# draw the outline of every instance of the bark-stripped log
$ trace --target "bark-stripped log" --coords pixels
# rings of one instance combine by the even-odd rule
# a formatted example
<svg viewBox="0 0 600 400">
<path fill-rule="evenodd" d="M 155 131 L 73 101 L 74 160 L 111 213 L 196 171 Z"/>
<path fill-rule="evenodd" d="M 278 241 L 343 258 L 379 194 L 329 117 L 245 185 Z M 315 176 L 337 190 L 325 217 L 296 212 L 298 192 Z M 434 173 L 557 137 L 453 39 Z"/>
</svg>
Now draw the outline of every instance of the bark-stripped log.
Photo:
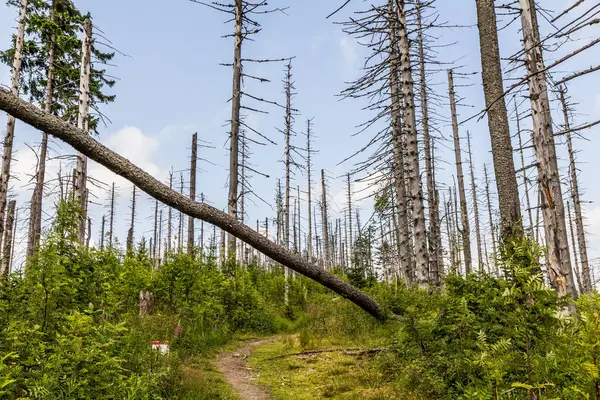
<svg viewBox="0 0 600 400">
<path fill-rule="evenodd" d="M 371 298 L 346 282 L 282 247 L 277 245 L 258 233 L 253 229 L 240 223 L 237 219 L 211 206 L 193 201 L 169 188 L 119 154 L 114 152 L 95 140 L 85 132 L 59 119 L 20 99 L 4 89 L 0 89 L 0 109 L 36 128 L 46 132 L 61 140 L 118 175 L 130 181 L 140 189 L 164 204 L 172 207 L 192 217 L 200 219 L 217 226 L 244 241 L 272 259 L 293 270 L 314 280 L 351 301 L 379 320 L 384 320 L 385 316 L 381 307 Z"/>
</svg>

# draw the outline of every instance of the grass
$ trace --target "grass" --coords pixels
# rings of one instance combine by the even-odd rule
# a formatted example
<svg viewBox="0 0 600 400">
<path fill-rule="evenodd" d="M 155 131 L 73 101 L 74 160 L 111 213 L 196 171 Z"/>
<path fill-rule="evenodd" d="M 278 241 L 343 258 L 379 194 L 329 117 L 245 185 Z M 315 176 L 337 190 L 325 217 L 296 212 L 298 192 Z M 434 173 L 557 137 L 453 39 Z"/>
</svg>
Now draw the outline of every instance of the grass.
<svg viewBox="0 0 600 400">
<path fill-rule="evenodd" d="M 302 342 L 306 340 L 302 335 L 294 335 L 285 337 L 278 341 L 260 346 L 255 349 L 252 356 L 248 359 L 251 367 L 259 372 L 259 383 L 269 387 L 274 400 L 294 400 L 325 399 L 354 400 L 362 399 L 369 400 L 399 399 L 404 400 L 411 400 L 419 398 L 406 393 L 395 385 L 378 366 L 379 358 L 387 356 L 383 354 L 374 356 L 363 356 L 347 355 L 342 352 L 323 353 L 317 354 L 292 356 L 273 359 L 273 357 L 304 351 L 308 349 Z M 321 339 L 319 349 L 323 349 L 323 345 L 326 340 Z"/>
<path fill-rule="evenodd" d="M 220 348 L 195 356 L 185 359 L 180 366 L 180 388 L 184 393 L 183 398 L 187 400 L 241 400 L 233 391 L 231 387 L 224 377 L 216 368 L 214 364 L 217 352 L 225 352 L 232 351 L 239 347 L 244 342 L 259 338 L 254 335 L 238 334 Z"/>
<path fill-rule="evenodd" d="M 183 398 L 190 400 L 239 400 L 225 380 L 222 374 L 216 370 L 213 364 L 213 360 L 205 357 L 198 356 L 187 359 L 181 366 L 181 386 L 185 394 Z"/>
</svg>

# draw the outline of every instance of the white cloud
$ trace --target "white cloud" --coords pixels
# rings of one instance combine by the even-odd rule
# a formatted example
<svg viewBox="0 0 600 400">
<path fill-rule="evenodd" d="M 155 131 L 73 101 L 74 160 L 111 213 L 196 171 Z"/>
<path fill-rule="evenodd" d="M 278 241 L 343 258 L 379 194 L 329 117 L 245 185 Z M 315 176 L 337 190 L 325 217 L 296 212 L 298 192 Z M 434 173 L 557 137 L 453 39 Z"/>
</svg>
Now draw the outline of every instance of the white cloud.
<svg viewBox="0 0 600 400">
<path fill-rule="evenodd" d="M 355 66 L 359 59 L 358 49 L 358 45 L 356 41 L 348 37 L 345 36 L 339 39 L 339 46 L 344 60 L 344 64 L 350 67 Z"/>
<path fill-rule="evenodd" d="M 33 177 L 37 170 L 38 159 L 36 153 L 40 150 L 37 148 L 32 149 L 26 146 L 22 147 L 18 148 L 13 152 L 13 158 L 14 160 L 11 166 L 11 175 L 14 179 L 12 185 L 13 193 L 19 196 L 30 193 L 34 183 Z M 54 179 L 58 174 L 60 166 L 60 161 L 55 159 L 48 159 L 46 163 L 46 173 L 45 180 Z"/>
<path fill-rule="evenodd" d="M 112 150 L 118 153 L 157 179 L 162 180 L 164 172 L 153 162 L 153 158 L 160 145 L 157 139 L 143 133 L 139 128 L 132 126 L 127 126 L 114 133 L 104 137 L 103 144 Z M 88 175 L 92 178 L 102 182 L 108 185 L 114 182 L 121 190 L 132 187 L 130 183 L 97 163 L 90 161 L 88 168 Z M 105 194 L 97 194 L 100 202 L 104 200 Z"/>
</svg>

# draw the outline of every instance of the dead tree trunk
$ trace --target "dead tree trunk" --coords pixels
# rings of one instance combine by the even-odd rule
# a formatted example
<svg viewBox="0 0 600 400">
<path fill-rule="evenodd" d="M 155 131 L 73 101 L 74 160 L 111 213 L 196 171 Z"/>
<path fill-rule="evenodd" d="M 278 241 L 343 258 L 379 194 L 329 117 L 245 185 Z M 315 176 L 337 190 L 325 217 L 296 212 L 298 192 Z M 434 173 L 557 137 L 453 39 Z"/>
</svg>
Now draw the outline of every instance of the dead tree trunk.
<svg viewBox="0 0 600 400">
<path fill-rule="evenodd" d="M 527 72 L 531 103 L 531 110 L 533 121 L 532 137 L 536 153 L 538 168 L 538 179 L 544 194 L 542 207 L 546 240 L 548 265 L 547 270 L 551 284 L 557 291 L 560 296 L 570 295 L 575 298 L 577 294 L 575 289 L 567 236 L 564 208 L 561 189 L 547 88 L 544 62 L 535 20 L 536 12 L 533 1 L 529 0 L 519 0 L 521 7 L 521 16 Z"/>
<path fill-rule="evenodd" d="M 443 268 L 443 264 L 439 210 L 439 205 L 436 200 L 434 172 L 429 123 L 429 114 L 428 97 L 425 64 L 425 57 L 423 33 L 421 9 L 422 5 L 418 0 L 416 7 L 419 63 L 420 71 L 420 89 L 423 137 L 424 145 L 426 176 L 429 210 L 429 244 L 430 266 L 430 279 L 434 285 L 439 286 L 441 282 L 440 272 Z"/>
<path fill-rule="evenodd" d="M 348 200 L 348 223 L 349 237 L 349 241 L 347 241 L 348 251 L 348 257 L 349 259 L 347 264 L 350 268 L 352 261 L 352 256 L 354 243 L 353 236 L 352 210 L 352 189 L 350 177 L 349 172 L 347 176 L 348 186 L 347 190 Z"/>
<path fill-rule="evenodd" d="M 28 231 L 27 258 L 32 257 L 39 245 L 41 236 L 42 213 L 43 195 L 45 179 L 46 163 L 48 143 L 48 135 L 43 131 L 40 149 L 37 171 L 36 174 L 36 183 L 31 197 L 30 216 Z M 48 68 L 46 76 L 47 81 L 44 105 L 44 111 L 51 114 L 53 101 L 53 80 L 55 53 L 56 34 L 52 33 L 50 38 L 48 64 Z M 56 4 L 57 0 L 52 0 L 51 21 L 54 22 Z"/>
<path fill-rule="evenodd" d="M 411 209 L 413 221 L 413 234 L 416 264 L 415 269 L 415 278 L 420 287 L 428 284 L 429 260 L 427 246 L 427 237 L 425 223 L 425 215 L 421 181 L 419 169 L 419 153 L 417 136 L 413 81 L 411 70 L 411 63 L 408 34 L 404 6 L 404 0 L 396 0 L 398 23 L 400 63 L 402 82 L 404 109 L 404 122 L 403 126 L 406 132 L 408 163 L 408 183 L 410 191 Z"/>
<path fill-rule="evenodd" d="M 402 136 L 402 109 L 399 78 L 401 67 L 397 44 L 398 40 L 396 35 L 398 22 L 394 14 L 394 5 L 393 0 L 388 0 L 389 12 L 390 13 L 388 30 L 389 42 L 389 70 L 390 75 L 389 80 L 391 99 L 391 120 L 393 155 L 394 187 L 396 194 L 396 201 L 398 205 L 398 241 L 400 261 L 400 267 L 404 276 L 408 277 L 412 275 L 410 271 L 414 269 L 413 264 L 412 250 L 410 244 L 411 240 L 409 231 L 410 227 L 408 216 L 408 197 L 406 192 L 404 166 L 405 166 Z"/>
<path fill-rule="evenodd" d="M 242 60 L 243 20 L 243 0 L 235 0 L 235 22 L 234 45 L 233 72 L 232 107 L 230 142 L 229 188 L 228 203 L 228 212 L 231 217 L 237 220 L 238 181 L 239 155 L 239 140 L 240 120 L 241 98 Z M 228 235 L 228 242 L 229 260 L 236 260 L 236 237 L 232 235 Z"/>
<path fill-rule="evenodd" d="M 275 261 L 316 281 L 353 302 L 378 319 L 383 320 L 387 317 L 380 306 L 372 299 L 348 283 L 316 266 L 301 257 L 275 244 L 229 215 L 209 205 L 194 202 L 172 190 L 126 159 L 95 140 L 85 132 L 60 119 L 46 113 L 5 90 L 0 89 L 0 109 L 18 118 L 37 129 L 42 130 L 65 142 L 118 175 L 123 177 L 154 198 L 189 215 L 215 225 L 246 242 Z"/>
<path fill-rule="evenodd" d="M 82 49 L 80 71 L 79 107 L 77 125 L 78 128 L 88 131 L 90 95 L 91 63 L 92 33 L 92 24 L 90 19 L 86 19 L 83 26 L 84 36 L 82 43 Z M 85 235 L 86 210 L 87 164 L 87 159 L 84 155 L 79 153 L 76 162 L 74 185 L 74 200 L 81 208 L 78 225 L 78 236 L 80 243 L 83 243 Z"/>
<path fill-rule="evenodd" d="M 100 246 L 100 250 L 103 251 L 104 249 L 105 230 L 105 219 L 106 221 L 105 215 L 102 216 L 101 229 Z"/>
<path fill-rule="evenodd" d="M 473 207 L 475 222 L 475 230 L 477 247 L 478 255 L 478 263 L 479 271 L 483 273 L 483 263 L 482 250 L 480 229 L 479 210 L 478 201 L 477 186 L 475 181 L 474 166 L 473 168 L 472 153 L 470 135 L 469 131 L 467 131 L 469 161 L 471 184 L 472 189 Z"/>
<path fill-rule="evenodd" d="M 465 273 L 469 275 L 472 271 L 471 244 L 470 239 L 470 224 L 467 205 L 463 171 L 462 164 L 462 154 L 461 150 L 457 116 L 453 78 L 453 72 L 450 68 L 448 71 L 448 81 L 453 133 L 454 143 L 455 159 L 458 182 L 458 188 L 460 200 L 460 206 L 462 221 L 462 228 L 460 232 L 462 239 L 463 250 L 465 265 Z"/>
<path fill-rule="evenodd" d="M 194 133 L 192 140 L 191 158 L 190 171 L 190 183 L 189 196 L 192 201 L 195 201 L 196 185 L 197 156 L 197 133 Z M 194 218 L 188 217 L 188 235 L 187 244 L 188 248 L 187 250 L 189 255 L 194 255 Z"/>
<path fill-rule="evenodd" d="M 10 176 L 15 128 L 15 119 L 12 115 L 8 115 L 3 147 L 3 151 L 2 166 L 0 174 L 0 238 L 3 237 L 5 222 L 5 214 L 7 202 Z M 26 29 L 26 20 L 28 0 L 21 0 L 19 16 L 19 23 L 16 36 L 15 45 L 15 52 L 13 62 L 11 81 L 11 93 L 15 96 L 19 95 L 21 68 L 23 58 L 25 27 Z"/>
<path fill-rule="evenodd" d="M 13 200 L 8 203 L 7 211 L 6 226 L 4 238 L 3 249 L 3 257 L 0 264 L 0 277 L 6 277 L 10 272 L 11 258 L 14 230 L 13 232 L 16 202 L 17 201 Z"/>
<path fill-rule="evenodd" d="M 562 105 L 563 109 L 565 129 L 567 133 L 567 141 L 569 157 L 569 164 L 571 187 L 571 195 L 574 208 L 578 247 L 581 263 L 581 282 L 580 287 L 584 293 L 590 293 L 592 290 L 592 283 L 590 274 L 590 270 L 587 251 L 587 243 L 585 235 L 579 190 L 579 186 L 572 139 L 572 134 L 570 130 L 570 123 L 564 88 L 561 88 L 560 92 Z M 578 272 L 578 264 L 576 258 L 575 267 L 575 271 Z M 575 241 L 572 245 L 575 246 Z"/>
<path fill-rule="evenodd" d="M 171 250 L 172 240 L 172 207 L 168 207 L 167 226 L 167 244 L 166 249 L 168 253 Z M 169 174 L 169 189 L 171 189 L 172 191 L 173 179 L 173 173 L 172 170 Z"/>
<path fill-rule="evenodd" d="M 160 268 L 162 257 L 162 234 L 163 210 L 161 209 L 159 213 L 158 234 L 157 240 L 158 246 L 158 250 L 156 260 L 156 269 Z"/>
<path fill-rule="evenodd" d="M 295 197 L 293 207 L 292 220 L 293 244 L 293 251 L 297 253 L 299 252 L 298 243 L 297 238 L 298 240 L 297 229 L 296 220 L 297 216 L 296 212 L 297 208 L 297 200 Z"/>
<path fill-rule="evenodd" d="M 503 95 L 504 91 L 502 76 L 494 0 L 476 0 L 482 69 L 482 77 L 492 149 L 493 162 L 497 188 L 501 223 L 501 236 L 504 241 L 522 228 L 518 187 L 514 164 L 512 147 L 506 105 Z"/>
<path fill-rule="evenodd" d="M 109 230 L 108 235 L 109 233 L 108 246 L 110 248 L 112 248 L 113 244 L 113 229 L 114 225 L 115 207 L 115 184 L 113 181 L 111 188 L 110 214 L 109 217 Z"/>
<path fill-rule="evenodd" d="M 127 240 L 126 245 L 126 250 L 128 254 L 132 251 L 134 242 L 134 233 L 135 221 L 136 199 L 136 187 L 137 186 L 133 185 L 132 197 L 131 208 L 131 217 L 130 226 L 128 232 Z"/>
<path fill-rule="evenodd" d="M 205 221 L 201 220 L 200 233 L 200 241 L 199 245 L 201 253 L 203 253 L 204 245 L 204 222 Z M 205 201 L 204 193 L 202 191 L 200 199 L 201 203 L 204 203 Z M 170 213 L 170 207 L 169 209 L 169 215 Z"/>
<path fill-rule="evenodd" d="M 312 202 L 311 161 L 311 122 L 310 118 L 307 122 L 307 201 L 308 205 L 307 210 L 308 225 L 307 240 L 307 256 L 309 261 L 312 262 L 313 258 L 313 253 L 312 244 L 313 240 L 312 231 L 312 211 L 311 213 Z"/>
<path fill-rule="evenodd" d="M 178 235 L 177 233 L 178 247 L 178 252 L 181 253 L 183 248 L 183 242 L 184 220 L 184 214 L 180 210 L 179 214 Z M 183 194 L 184 192 L 184 185 L 183 174 L 180 174 L 180 193 Z M 237 218 L 237 213 L 236 216 Z"/>
<path fill-rule="evenodd" d="M 456 252 L 459 269 L 462 265 L 462 261 L 460 257 L 460 250 L 461 246 L 464 246 L 464 242 L 462 241 L 463 235 L 460 235 L 458 212 L 457 191 L 456 186 L 456 182 L 454 182 L 452 197 L 453 199 L 454 221 L 455 225 L 454 227 L 455 237 L 455 241 L 457 248 L 457 252 Z"/>
<path fill-rule="evenodd" d="M 445 191 L 443 197 L 444 208 L 446 219 L 446 232 L 447 236 L 448 246 L 450 257 L 450 267 L 453 268 L 457 267 L 456 260 L 455 250 L 452 229 L 452 213 L 450 207 L 450 201 L 446 201 Z"/>
<path fill-rule="evenodd" d="M 285 187 L 284 226 L 284 238 L 285 244 L 289 249 L 290 242 L 289 238 L 290 230 L 290 184 L 291 146 L 290 142 L 291 136 L 291 88 L 292 84 L 291 79 L 291 62 L 287 64 L 287 69 L 285 83 L 286 102 L 285 131 L 285 171 L 286 175 L 285 182 Z"/>
<path fill-rule="evenodd" d="M 521 167 L 523 175 L 523 181 L 524 191 L 526 199 L 526 205 L 529 219 L 530 227 L 530 232 L 532 238 L 533 236 L 533 224 L 532 211 L 529 193 L 529 185 L 527 177 L 527 172 L 525 162 L 524 152 L 522 138 L 522 132 L 520 122 L 520 117 L 517 104 L 515 99 L 515 111 L 517 128 L 517 132 L 521 162 Z"/>
<path fill-rule="evenodd" d="M 152 258 L 154 265 L 154 269 L 156 269 L 156 262 L 157 252 L 156 252 L 158 245 L 157 247 L 158 238 L 157 233 L 158 235 L 158 215 L 159 205 L 157 199 L 155 202 L 154 219 L 153 240 L 153 246 L 151 246 L 151 250 Z"/>
<path fill-rule="evenodd" d="M 301 230 L 302 232 L 301 225 L 301 205 L 300 188 L 301 187 L 297 186 L 297 217 L 298 221 L 297 225 L 298 229 L 298 251 L 301 255 L 302 253 L 302 239 Z"/>
<path fill-rule="evenodd" d="M 486 165 L 484 164 L 485 187 L 488 213 L 491 237 L 492 249 L 492 257 L 496 273 L 498 273 L 498 270 L 496 261 L 497 257 L 496 242 L 495 233 L 495 229 L 492 210 L 491 201 L 489 182 L 488 174 Z"/>
<path fill-rule="evenodd" d="M 574 268 L 574 272 L 576 279 L 577 285 L 579 289 L 579 293 L 584 293 L 585 291 L 582 282 L 581 276 L 578 269 L 579 261 L 578 263 L 577 245 L 571 215 L 571 210 L 569 201 L 567 201 L 567 213 L 570 232 L 571 239 L 571 243 L 573 248 Z"/>
<path fill-rule="evenodd" d="M 246 179 L 246 164 L 247 160 L 246 147 L 247 146 L 244 132 L 243 131 L 240 138 L 241 140 L 241 169 L 240 173 L 241 177 L 241 185 L 240 183 L 241 191 L 239 197 L 239 213 L 238 213 L 240 222 L 243 224 L 245 223 L 246 212 L 245 207 L 245 195 L 247 190 Z M 247 266 L 247 259 L 246 254 L 247 250 L 244 242 L 240 240 L 239 249 L 239 258 L 244 266 Z"/>
<path fill-rule="evenodd" d="M 91 234 L 91 230 L 92 224 L 91 219 L 89 216 L 87 219 L 87 229 L 86 244 L 86 248 L 88 249 L 90 248 Z"/>
<path fill-rule="evenodd" d="M 326 270 L 330 270 L 331 266 L 330 252 L 329 237 L 328 222 L 327 207 L 327 195 L 325 178 L 325 174 L 323 169 L 321 169 L 322 191 L 322 199 L 321 203 L 322 211 L 322 227 L 323 245 L 323 249 L 322 253 L 325 262 L 324 266 Z"/>
</svg>

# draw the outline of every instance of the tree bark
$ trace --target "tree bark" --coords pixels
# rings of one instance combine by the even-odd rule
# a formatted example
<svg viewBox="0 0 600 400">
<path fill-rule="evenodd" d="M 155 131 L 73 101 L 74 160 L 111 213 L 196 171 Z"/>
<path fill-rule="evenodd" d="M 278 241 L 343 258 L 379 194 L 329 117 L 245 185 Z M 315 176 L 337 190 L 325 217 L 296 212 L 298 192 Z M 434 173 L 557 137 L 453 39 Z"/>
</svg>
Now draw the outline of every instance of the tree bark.
<svg viewBox="0 0 600 400">
<path fill-rule="evenodd" d="M 418 45 L 420 76 L 420 98 L 425 159 L 426 177 L 429 211 L 429 245 L 430 267 L 430 278 L 433 284 L 437 286 L 441 285 L 441 271 L 443 268 L 443 263 L 439 209 L 435 187 L 434 166 L 431 145 L 432 139 L 430 138 L 429 115 L 428 97 L 425 64 L 425 57 L 421 9 L 422 4 L 417 0 L 416 10 L 418 37 Z"/>
<path fill-rule="evenodd" d="M 529 193 L 529 186 L 527 176 L 527 172 L 525 168 L 525 161 L 523 145 L 522 138 L 522 133 L 520 121 L 520 117 L 517 104 L 515 99 L 515 112 L 517 127 L 517 132 L 519 148 L 520 155 L 521 161 L 521 167 L 523 171 L 523 183 L 526 200 L 526 205 L 529 219 L 531 235 L 533 238 L 533 222 L 531 205 Z"/>
<path fill-rule="evenodd" d="M 400 268 L 409 283 L 412 269 L 414 264 L 410 245 L 411 239 L 410 240 L 408 213 L 408 197 L 406 191 L 404 167 L 405 167 L 402 134 L 402 111 L 399 76 L 400 72 L 400 62 L 398 53 L 396 31 L 397 33 L 397 20 L 394 14 L 394 5 L 393 0 L 389 0 L 388 7 L 389 5 L 390 20 L 388 29 L 389 43 L 389 63 L 390 75 L 389 79 L 391 99 L 391 120 L 393 155 L 394 188 L 396 193 L 396 202 L 398 206 L 398 248 L 400 259 Z"/>
<path fill-rule="evenodd" d="M 40 242 L 41 234 L 43 200 L 48 142 L 48 136 L 44 131 L 42 135 L 35 186 L 31 197 L 30 216 L 28 230 L 27 258 L 31 258 L 34 254 Z M 52 33 L 49 46 L 48 68 L 46 76 L 47 82 L 44 104 L 44 111 L 51 114 L 53 101 L 53 77 L 55 56 L 56 34 Z M 51 21 L 54 21 L 56 4 L 57 0 L 52 0 Z"/>
<path fill-rule="evenodd" d="M 194 133 L 192 140 L 191 158 L 190 173 L 190 187 L 189 196 L 192 201 L 195 201 L 196 189 L 197 149 L 197 133 Z M 194 255 L 194 218 L 188 217 L 188 233 L 187 244 L 188 248 L 187 251 L 189 255 Z"/>
<path fill-rule="evenodd" d="M 82 41 L 82 47 L 80 71 L 79 107 L 77 125 L 78 128 L 88 131 L 89 115 L 90 93 L 91 63 L 92 31 L 92 24 L 90 19 L 86 19 L 83 26 L 84 37 Z M 85 224 L 87 216 L 86 210 L 87 206 L 86 192 L 87 186 L 87 158 L 82 154 L 77 154 L 74 183 L 74 200 L 81 208 L 78 225 L 78 235 L 80 243 L 83 243 L 85 235 Z"/>
<path fill-rule="evenodd" d="M 321 203 L 322 213 L 322 227 L 323 245 L 323 249 L 322 253 L 324 261 L 324 269 L 328 271 L 331 267 L 330 251 L 329 236 L 328 221 L 327 208 L 327 195 L 325 178 L 325 174 L 323 169 L 321 169 L 322 193 L 322 199 Z"/>
<path fill-rule="evenodd" d="M 168 253 L 171 250 L 172 240 L 172 207 L 168 207 L 167 226 L 167 244 L 166 249 Z M 172 189 L 173 181 L 173 174 L 172 170 L 169 174 L 169 189 Z"/>
<path fill-rule="evenodd" d="M 348 251 L 348 261 L 347 265 L 350 267 L 352 263 L 353 246 L 354 246 L 352 215 L 352 189 L 350 175 L 348 172 L 347 176 L 347 180 L 348 186 L 347 190 L 348 200 L 348 223 L 349 241 L 347 241 Z"/>
<path fill-rule="evenodd" d="M 290 142 L 291 136 L 291 76 L 291 62 L 288 62 L 287 67 L 285 85 L 286 101 L 285 112 L 286 110 L 285 121 L 285 169 L 286 176 L 285 179 L 285 187 L 284 226 L 284 236 L 285 246 L 289 248 L 290 244 L 290 182 L 291 146 Z"/>
<path fill-rule="evenodd" d="M 533 122 L 532 136 L 535 149 L 538 168 L 538 178 L 544 195 L 542 207 L 547 250 L 547 269 L 551 285 L 555 288 L 560 296 L 569 295 L 576 299 L 577 294 L 575 289 L 567 236 L 564 208 L 561 189 L 547 88 L 546 74 L 539 72 L 545 70 L 542 51 L 539 41 L 534 4 L 531 0 L 519 0 L 521 7 L 521 17 L 525 54 L 525 62 L 527 69 L 531 103 L 531 111 Z"/>
<path fill-rule="evenodd" d="M 313 258 L 312 241 L 312 214 L 311 210 L 312 204 L 312 193 L 311 170 L 311 137 L 310 139 L 311 131 L 311 122 L 310 118 L 307 122 L 307 193 L 308 211 L 307 215 L 308 219 L 307 249 L 308 259 L 311 263 Z"/>
<path fill-rule="evenodd" d="M 571 243 L 573 248 L 574 268 L 574 272 L 576 279 L 577 285 L 579 289 L 579 293 L 584 293 L 585 291 L 582 281 L 581 276 L 578 270 L 578 262 L 577 245 L 571 215 L 571 210 L 569 201 L 567 201 L 567 213 L 571 239 Z"/>
<path fill-rule="evenodd" d="M 127 237 L 126 248 L 127 253 L 131 252 L 133 248 L 134 238 L 135 217 L 136 203 L 136 187 L 137 186 L 133 185 L 132 199 L 131 208 L 131 219 Z"/>
<path fill-rule="evenodd" d="M 101 229 L 100 246 L 100 250 L 103 251 L 104 249 L 105 230 L 105 219 L 106 221 L 105 215 L 102 216 Z"/>
<path fill-rule="evenodd" d="M 3 148 L 2 166 L 0 174 L 0 241 L 3 236 L 5 223 L 5 214 L 8 195 L 9 184 L 13 147 L 16 119 L 10 114 L 7 119 L 6 131 L 4 139 Z M 21 0 L 19 16 L 19 24 L 17 30 L 15 45 L 15 51 L 11 79 L 11 93 L 15 96 L 19 95 L 21 68 L 23 58 L 25 27 L 26 29 L 26 20 L 28 0 Z"/>
<path fill-rule="evenodd" d="M 587 251 L 587 243 L 585 235 L 581 205 L 578 180 L 572 138 L 572 134 L 570 131 L 570 124 L 567 104 L 565 98 L 564 88 L 561 87 L 560 93 L 563 110 L 565 129 L 567 132 L 567 141 L 569 157 L 571 189 L 571 195 L 574 208 L 577 239 L 581 264 L 581 286 L 583 293 L 590 293 L 592 290 L 592 283 L 590 274 L 590 270 Z M 577 260 L 575 266 L 575 272 L 577 269 Z M 575 241 L 572 245 L 575 246 Z"/>
<path fill-rule="evenodd" d="M 415 254 L 415 279 L 419 286 L 424 286 L 428 283 L 429 261 L 427 247 L 427 237 L 425 223 L 424 205 L 419 167 L 419 153 L 417 136 L 413 80 L 411 70 L 411 63 L 408 34 L 404 6 L 404 0 L 396 0 L 397 9 L 399 38 L 398 42 L 400 53 L 400 66 L 401 70 L 405 119 L 403 125 L 406 132 L 408 164 L 408 183 L 410 191 L 411 209 L 413 221 L 413 234 Z"/>
<path fill-rule="evenodd" d="M 482 76 L 486 107 L 488 111 L 488 123 L 490 134 L 500 213 L 501 238 L 505 240 L 522 229 L 520 206 L 517 181 L 515 171 L 506 104 L 503 95 L 504 91 L 500 58 L 496 17 L 494 6 L 494 0 L 475 0 L 477 8 L 478 29 L 479 33 L 482 69 Z"/>
<path fill-rule="evenodd" d="M 112 249 L 113 243 L 113 234 L 115 210 L 115 184 L 113 181 L 111 188 L 110 214 L 109 217 L 109 230 L 108 247 Z"/>
<path fill-rule="evenodd" d="M 495 231 L 495 227 L 492 210 L 490 190 L 489 179 L 487 170 L 487 166 L 484 164 L 485 187 L 486 193 L 486 197 L 490 229 L 492 248 L 492 257 L 495 271 L 498 275 L 498 269 L 496 260 L 497 258 L 497 253 Z"/>
<path fill-rule="evenodd" d="M 478 267 L 480 272 L 483 272 L 483 263 L 482 250 L 480 229 L 479 210 L 478 201 L 477 186 L 475 181 L 474 166 L 473 168 L 472 153 L 470 134 L 467 130 L 468 149 L 469 159 L 470 173 L 472 193 L 473 203 L 473 207 L 475 222 L 475 228 L 476 240 L 478 255 Z"/>
<path fill-rule="evenodd" d="M 3 249 L 3 257 L 0 263 L 0 277 L 5 277 L 9 275 L 11 267 L 11 256 L 12 252 L 14 220 L 15 212 L 16 202 L 17 201 L 13 200 L 8 203 L 7 211 L 6 226 L 4 238 Z"/>
<path fill-rule="evenodd" d="M 455 158 L 458 182 L 458 188 L 460 200 L 460 206 L 462 222 L 462 228 L 460 232 L 462 239 L 463 250 L 465 266 L 465 272 L 468 276 L 472 271 L 472 261 L 470 235 L 470 224 L 468 212 L 468 208 L 466 198 L 466 194 L 462 164 L 462 156 L 458 125 L 453 77 L 453 72 L 450 68 L 448 71 L 448 82 L 453 134 Z"/>
<path fill-rule="evenodd" d="M 235 22 L 234 45 L 233 72 L 232 107 L 230 142 L 229 190 L 228 201 L 228 214 L 237 220 L 238 179 L 239 157 L 239 138 L 240 120 L 241 98 L 242 57 L 243 25 L 243 0 L 235 0 Z M 236 237 L 229 234 L 228 241 L 229 260 L 236 260 Z"/>
<path fill-rule="evenodd" d="M 21 100 L 6 90 L 0 89 L 0 109 L 36 128 L 44 131 L 67 143 L 90 158 L 136 185 L 140 189 L 161 202 L 194 217 L 215 225 L 246 242 L 272 259 L 293 270 L 314 280 L 353 302 L 377 319 L 384 320 L 386 317 L 383 310 L 374 300 L 346 282 L 282 247 L 275 244 L 249 227 L 242 224 L 235 218 L 209 205 L 195 202 L 172 190 L 126 159 L 95 140 L 85 132 L 53 116 L 47 114 L 36 107 Z"/>
</svg>

